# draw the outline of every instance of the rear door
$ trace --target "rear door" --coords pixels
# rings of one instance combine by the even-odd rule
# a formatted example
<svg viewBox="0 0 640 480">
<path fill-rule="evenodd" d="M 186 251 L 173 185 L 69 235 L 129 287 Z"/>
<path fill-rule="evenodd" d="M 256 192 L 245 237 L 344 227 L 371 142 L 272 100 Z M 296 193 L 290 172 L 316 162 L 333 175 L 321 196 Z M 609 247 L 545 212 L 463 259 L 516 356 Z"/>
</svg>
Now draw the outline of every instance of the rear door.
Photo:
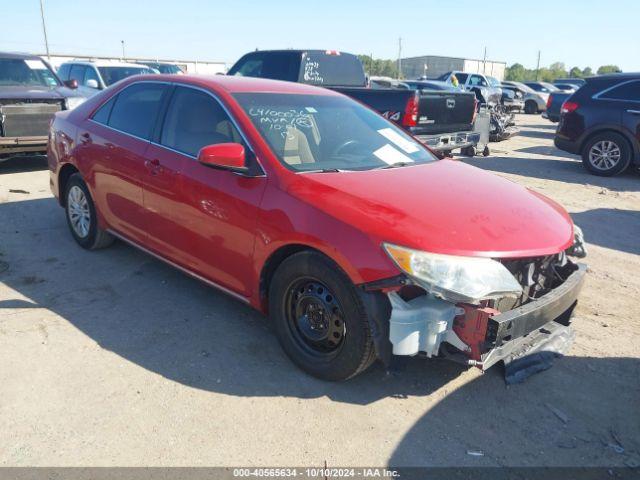
<svg viewBox="0 0 640 480">
<path fill-rule="evenodd" d="M 145 162 L 145 155 L 163 98 L 167 90 L 167 84 L 152 82 L 139 82 L 126 87 L 96 111 L 84 130 L 79 130 L 77 153 L 79 165 L 89 184 L 93 187 L 92 194 L 100 212 L 108 225 L 119 233 L 138 243 L 145 243 L 146 231 L 142 184 L 149 167 Z"/>
<path fill-rule="evenodd" d="M 597 96 L 598 100 L 605 101 L 615 109 L 621 109 L 622 123 L 624 127 L 636 140 L 635 150 L 640 142 L 640 80 L 632 80 L 620 84 L 604 92 Z"/>
</svg>

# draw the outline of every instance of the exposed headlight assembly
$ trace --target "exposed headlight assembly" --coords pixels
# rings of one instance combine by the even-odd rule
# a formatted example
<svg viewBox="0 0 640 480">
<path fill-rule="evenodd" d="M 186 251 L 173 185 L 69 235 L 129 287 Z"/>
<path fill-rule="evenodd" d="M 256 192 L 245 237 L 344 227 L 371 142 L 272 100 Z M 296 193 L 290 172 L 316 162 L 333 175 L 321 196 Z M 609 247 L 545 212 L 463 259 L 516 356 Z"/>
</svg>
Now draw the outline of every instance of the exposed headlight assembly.
<svg viewBox="0 0 640 480">
<path fill-rule="evenodd" d="M 72 110 L 81 104 L 86 100 L 84 97 L 67 97 L 65 102 L 66 104 L 66 109 L 68 110 Z"/>
<path fill-rule="evenodd" d="M 410 276 L 430 292 L 451 301 L 469 303 L 477 303 L 483 299 L 487 299 L 507 297 L 517 297 L 522 294 L 522 288 L 518 282 L 505 266 L 494 260 L 487 258 L 454 256 L 418 251 L 385 243 L 383 245 L 386 251 L 399 268 Z"/>
</svg>

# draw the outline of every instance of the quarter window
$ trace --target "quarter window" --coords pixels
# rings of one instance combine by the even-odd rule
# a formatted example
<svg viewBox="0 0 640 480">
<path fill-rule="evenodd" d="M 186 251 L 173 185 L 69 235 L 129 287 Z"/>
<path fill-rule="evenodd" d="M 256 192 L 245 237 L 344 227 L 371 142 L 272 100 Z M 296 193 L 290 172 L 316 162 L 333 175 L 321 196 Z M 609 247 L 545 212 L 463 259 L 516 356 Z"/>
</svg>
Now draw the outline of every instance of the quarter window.
<svg viewBox="0 0 640 480">
<path fill-rule="evenodd" d="M 132 135 L 145 139 L 150 139 L 152 129 L 155 123 L 160 107 L 163 94 L 166 89 L 165 84 L 149 83 L 137 83 L 126 88 L 118 94 L 114 104 L 109 118 L 108 125 L 113 128 Z"/>
<path fill-rule="evenodd" d="M 241 136 L 220 104 L 210 95 L 204 92 L 190 88 L 182 87 L 176 87 L 167 112 L 162 131 L 160 143 L 164 146 L 196 157 L 201 148 L 208 145 L 223 143 L 243 143 Z"/>
<path fill-rule="evenodd" d="M 108 101 L 99 108 L 95 113 L 92 118 L 95 121 L 102 124 L 107 125 L 109 120 L 110 113 L 116 98 L 115 96 Z"/>
<path fill-rule="evenodd" d="M 640 81 L 634 81 L 630 82 L 623 83 L 607 91 L 600 95 L 600 98 L 605 99 L 623 100 L 626 101 L 640 102 Z"/>
</svg>

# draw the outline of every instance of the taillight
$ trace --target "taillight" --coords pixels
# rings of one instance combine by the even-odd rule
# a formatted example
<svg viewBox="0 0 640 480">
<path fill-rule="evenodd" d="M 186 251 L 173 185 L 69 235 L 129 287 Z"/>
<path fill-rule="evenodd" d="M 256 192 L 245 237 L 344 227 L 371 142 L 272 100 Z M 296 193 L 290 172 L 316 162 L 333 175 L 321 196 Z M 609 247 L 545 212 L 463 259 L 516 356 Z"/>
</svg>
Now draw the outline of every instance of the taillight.
<svg viewBox="0 0 640 480">
<path fill-rule="evenodd" d="M 561 109 L 561 113 L 567 114 L 573 112 L 579 108 L 579 104 L 575 102 L 570 101 L 566 100 L 562 105 Z"/>
<path fill-rule="evenodd" d="M 474 124 L 477 116 L 478 110 L 478 103 L 479 103 L 476 97 L 474 97 L 474 106 L 472 119 L 471 123 Z"/>
<path fill-rule="evenodd" d="M 417 125 L 418 109 L 418 96 L 416 91 L 416 94 L 410 97 L 406 105 L 404 115 L 401 124 L 406 127 L 414 127 Z"/>
<path fill-rule="evenodd" d="M 546 104 L 547 109 L 550 109 L 552 102 L 553 96 L 551 93 L 548 97 Z"/>
</svg>

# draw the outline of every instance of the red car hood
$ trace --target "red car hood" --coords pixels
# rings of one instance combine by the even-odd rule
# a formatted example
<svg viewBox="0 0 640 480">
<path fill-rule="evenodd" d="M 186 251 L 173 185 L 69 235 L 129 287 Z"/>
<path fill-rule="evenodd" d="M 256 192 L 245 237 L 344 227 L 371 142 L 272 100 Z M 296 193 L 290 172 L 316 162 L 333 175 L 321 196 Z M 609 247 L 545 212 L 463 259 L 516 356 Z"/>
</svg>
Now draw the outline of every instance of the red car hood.
<svg viewBox="0 0 640 480">
<path fill-rule="evenodd" d="M 287 189 L 293 195 L 323 211 L 371 235 L 377 240 L 431 252 L 455 255 L 506 258 L 541 256 L 561 252 L 573 243 L 573 223 L 566 211 L 554 201 L 503 178 L 457 161 L 443 160 L 424 165 L 390 169 L 354 172 L 296 174 Z"/>
</svg>

